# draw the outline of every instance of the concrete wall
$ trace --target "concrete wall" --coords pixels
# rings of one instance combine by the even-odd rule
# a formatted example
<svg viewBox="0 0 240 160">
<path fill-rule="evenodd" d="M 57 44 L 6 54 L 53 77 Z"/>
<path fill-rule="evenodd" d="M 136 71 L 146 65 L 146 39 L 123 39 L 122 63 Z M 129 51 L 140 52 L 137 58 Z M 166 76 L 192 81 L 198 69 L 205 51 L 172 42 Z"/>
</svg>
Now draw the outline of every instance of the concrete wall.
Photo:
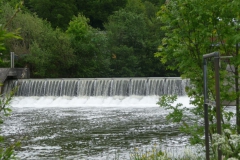
<svg viewBox="0 0 240 160">
<path fill-rule="evenodd" d="M 25 79 L 30 78 L 30 70 L 27 68 L 0 68 L 0 85 L 1 83 L 0 90 L 0 95 L 2 92 L 2 88 L 4 84 L 5 80 L 10 79 Z"/>
</svg>

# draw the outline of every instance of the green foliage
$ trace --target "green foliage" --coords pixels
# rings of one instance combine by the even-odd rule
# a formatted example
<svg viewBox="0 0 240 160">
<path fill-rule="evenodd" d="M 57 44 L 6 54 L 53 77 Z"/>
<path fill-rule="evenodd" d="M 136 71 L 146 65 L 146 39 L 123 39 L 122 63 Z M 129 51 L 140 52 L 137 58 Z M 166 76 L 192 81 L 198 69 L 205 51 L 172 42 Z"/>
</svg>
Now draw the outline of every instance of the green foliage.
<svg viewBox="0 0 240 160">
<path fill-rule="evenodd" d="M 75 40 L 79 41 L 83 40 L 83 41 L 88 38 L 87 35 L 87 34 L 91 29 L 91 27 L 87 24 L 89 23 L 89 19 L 84 16 L 80 14 L 79 13 L 78 17 L 73 17 L 73 19 L 74 20 L 70 21 L 69 26 L 67 30 L 67 33 L 71 34 L 72 35 L 73 35 Z"/>
<path fill-rule="evenodd" d="M 171 111 L 166 117 L 168 121 L 174 123 L 178 123 L 179 125 L 179 129 L 184 133 L 191 135 L 190 139 L 189 140 L 192 145 L 197 144 L 204 144 L 202 137 L 203 133 L 204 135 L 203 116 L 203 110 L 202 112 L 201 108 L 193 107 L 195 108 L 189 108 L 185 107 L 180 103 L 175 104 L 173 103 L 177 100 L 177 96 L 175 95 L 164 95 L 160 97 L 158 103 L 157 103 L 159 106 Z M 194 116 L 194 117 L 192 116 L 193 114 Z"/>
<path fill-rule="evenodd" d="M 31 66 L 31 69 L 30 69 L 33 73 L 35 77 L 54 77 L 52 78 L 61 77 L 71 77 L 73 76 L 71 72 L 69 72 L 69 69 L 73 66 L 75 58 L 75 55 L 73 54 L 73 50 L 71 47 L 70 38 L 59 30 L 55 30 L 55 31 L 51 30 L 47 31 L 45 36 L 42 42 L 38 40 L 32 42 L 29 49 L 30 53 L 27 56 L 23 57 L 23 61 Z"/>
<path fill-rule="evenodd" d="M 69 26 L 67 26 L 72 17 L 77 15 L 78 13 L 82 13 L 91 20 L 90 24 L 92 27 L 99 28 L 103 29 L 103 23 L 105 23 L 106 22 L 108 17 L 115 11 L 116 11 L 125 6 L 127 0 L 103 0 L 105 1 L 93 0 L 89 1 L 83 0 L 64 0 L 60 1 L 54 0 L 40 0 L 42 1 L 34 0 L 25 0 L 26 7 L 33 13 L 35 13 L 40 17 L 49 21 L 54 28 L 59 27 L 65 30 Z"/>
<path fill-rule="evenodd" d="M 19 38 L 18 37 L 15 33 L 11 33 L 10 31 L 10 33 L 6 31 L 6 30 L 1 24 L 0 29 L 0 51 L 2 51 L 6 49 L 5 46 L 5 44 L 4 44 L 7 39 L 15 38 Z"/>
<path fill-rule="evenodd" d="M 77 3 L 76 4 L 79 12 L 90 19 L 90 23 L 89 23 L 92 27 L 97 28 L 103 29 L 104 27 L 103 28 L 104 23 L 107 23 L 108 19 L 109 16 L 113 14 L 113 12 L 125 7 L 127 0 L 103 0 L 105 1 L 93 0 L 89 1 L 83 0 L 79 0 L 75 2 Z"/>
<path fill-rule="evenodd" d="M 8 17 L 8 19 L 3 20 L 5 21 L 0 21 L 0 51 L 2 51 L 6 49 L 5 42 L 6 44 L 6 40 L 11 39 L 20 39 L 20 36 L 18 35 L 18 31 L 17 29 L 12 32 L 7 31 L 8 23 L 12 21 L 12 20 L 16 15 L 16 14 L 19 10 L 17 7 L 17 10 L 13 10 L 12 12 L 12 14 L 13 12 L 12 17 Z M 0 6 L 3 5 L 3 0 L 0 1 Z M 0 13 L 5 11 L 1 9 Z M 20 6 L 16 6 L 18 7 Z"/>
<path fill-rule="evenodd" d="M 1 55 L 0 60 L 0 66 L 2 67 L 6 67 L 8 66 L 8 62 L 5 61 L 6 54 L 1 54 L 4 53 L 6 50 L 6 45 L 8 40 L 17 39 L 21 39 L 21 37 L 19 35 L 18 29 L 14 30 L 11 32 L 8 31 L 7 28 L 10 22 L 14 19 L 16 15 L 19 11 L 19 10 L 22 5 L 22 3 L 19 3 L 15 6 L 17 7 L 14 11 L 13 9 L 12 15 L 11 17 L 7 17 L 7 19 L 3 20 L 0 21 L 0 51 Z M 0 2 L 0 6 L 3 5 L 4 1 L 5 0 L 1 0 Z M 2 12 L 3 12 L 1 8 L 0 14 Z"/>
<path fill-rule="evenodd" d="M 40 0 L 42 1 L 36 0 L 25 0 L 26 5 L 29 10 L 33 13 L 37 13 L 36 14 L 43 19 L 45 19 L 49 22 L 50 22 L 53 28 L 57 28 L 58 27 L 65 30 L 67 27 L 69 22 L 72 18 L 73 16 L 77 14 L 77 9 L 75 0 L 60 0 L 62 1 L 54 0 Z"/>
<path fill-rule="evenodd" d="M 0 15 L 0 21 L 7 26 L 7 30 L 13 32 L 20 27 L 19 33 L 23 39 L 19 40 L 10 40 L 6 42 L 6 49 L 3 53 L 8 56 L 3 58 L 9 60 L 9 52 L 14 52 L 18 55 L 16 67 L 23 67 L 27 65 L 30 69 L 31 73 L 31 77 L 36 78 L 47 77 L 51 78 L 60 77 L 102 77 L 115 76 L 119 77 L 130 76 L 174 76 L 179 75 L 174 72 L 166 72 L 165 68 L 154 55 L 164 33 L 160 29 L 161 23 L 157 22 L 156 13 L 158 9 L 155 1 L 128 0 L 124 1 L 117 1 L 113 0 L 105 1 L 62 1 L 56 4 L 55 1 L 46 1 L 26 0 L 24 3 L 31 12 L 27 11 L 26 7 L 22 7 L 15 16 L 13 5 L 15 7 L 16 0 L 9 1 L 5 0 L 1 5 L 3 11 Z M 100 31 L 90 26 L 100 26 L 102 30 L 104 21 L 106 31 Z M 73 4 L 82 14 L 77 14 L 74 7 L 70 12 L 69 10 Z M 13 20 L 6 22 L 9 19 Z M 62 16 L 66 18 L 61 19 Z"/>
<path fill-rule="evenodd" d="M 155 5 L 155 6 L 159 6 L 158 7 L 162 5 L 167 1 L 165 0 L 142 0 L 142 2 L 149 2 Z"/>
<path fill-rule="evenodd" d="M 100 31 L 93 28 L 87 23 L 89 23 L 89 19 L 84 16 L 80 14 L 78 16 L 73 18 L 73 19 L 69 24 L 69 26 L 66 32 L 70 36 L 71 40 L 71 44 L 74 50 L 74 53 L 76 56 L 75 62 L 73 67 L 72 68 L 73 71 L 75 71 L 75 76 L 78 77 L 106 77 L 109 71 L 109 63 L 110 55 L 109 57 L 107 46 L 106 47 L 107 41 L 105 32 Z"/>
<path fill-rule="evenodd" d="M 5 143 L 4 137 L 2 136 L 0 136 L 0 144 L 1 142 L 0 149 L 0 159 L 3 160 L 13 159 L 17 158 L 15 156 L 14 149 L 20 146 L 20 142 L 17 142 L 13 144 L 7 145 Z M 14 94 L 14 90 L 7 95 L 0 95 L 0 124 L 4 123 L 3 122 L 4 117 L 9 116 L 12 110 L 9 108 L 10 104 L 11 101 Z M 5 46 L 6 40 L 13 39 L 18 39 L 20 38 L 17 32 L 10 32 L 6 30 L 7 25 L 4 26 L 0 23 L 0 52 L 1 52 L 7 48 Z M 10 19 L 7 20 L 6 23 L 7 24 L 12 20 L 18 11 L 19 10 L 17 10 Z M 5 65 L 1 57 L 0 62 L 1 60 L 1 65 Z M 3 1 L 1 0 L 0 3 L 1 6 L 3 2 Z"/>
<path fill-rule="evenodd" d="M 224 157 L 224 159 L 231 159 L 229 158 L 236 159 L 240 159 L 240 152 L 239 154 L 240 146 L 240 135 L 236 134 L 233 134 L 231 130 L 227 129 L 225 129 L 223 135 L 215 134 L 213 134 L 213 150 L 214 150 L 216 154 L 219 147 L 220 148 Z M 217 156 L 215 153 L 214 157 L 217 158 Z"/>
<path fill-rule="evenodd" d="M 32 13 L 36 13 L 38 16 L 49 21 L 54 28 L 59 27 L 65 30 L 67 27 L 68 22 L 72 19 L 72 17 L 77 15 L 77 13 L 81 13 L 86 17 L 90 19 L 90 23 L 89 23 L 92 27 L 101 29 L 102 31 L 104 28 L 104 24 L 108 22 L 108 20 L 109 16 L 113 14 L 114 12 L 124 8 L 128 2 L 133 0 L 102 0 L 104 1 L 94 0 L 89 1 L 83 0 L 79 0 L 75 1 L 73 0 L 67 1 L 65 0 L 60 2 L 55 0 L 49 1 L 51 0 L 44 0 L 40 1 L 36 0 L 25 0 L 25 5 Z M 155 5 L 156 6 L 161 6 L 164 2 L 165 4 L 165 0 L 140 0 L 143 2 L 150 2 L 150 3 Z M 13 3 L 12 1 L 16 1 L 15 0 L 11 0 L 12 4 Z"/>
<path fill-rule="evenodd" d="M 4 144 L 6 143 L 4 137 L 0 135 L 0 145 L 1 143 L 0 150 L 0 159 L 3 160 L 16 159 L 15 152 L 14 154 L 15 149 L 20 147 L 21 144 L 20 141 L 10 144 Z M 2 95 L 0 96 L 1 100 L 0 101 L 0 124 L 4 123 L 3 122 L 4 117 L 9 116 L 12 111 L 9 107 L 12 100 L 13 96 L 15 92 L 15 90 L 14 90 L 9 93 L 10 94 Z"/>
<path fill-rule="evenodd" d="M 189 78 L 192 85 L 186 88 L 188 95 L 191 99 L 191 104 L 196 107 L 191 108 L 187 108 L 176 106 L 172 106 L 171 101 L 173 100 L 166 97 L 162 97 L 159 102 L 159 106 L 174 110 L 167 117 L 174 122 L 180 122 L 182 131 L 191 135 L 190 141 L 193 144 L 199 143 L 204 144 L 202 138 L 204 134 L 203 121 L 203 80 L 202 67 L 203 69 L 202 58 L 203 54 L 210 53 L 214 51 L 219 51 L 222 56 L 231 56 L 235 57 L 229 60 L 221 60 L 220 82 L 221 94 L 221 101 L 238 101 L 239 94 L 238 85 L 234 86 L 239 79 L 239 58 L 240 56 L 236 47 L 236 43 L 239 43 L 240 32 L 239 31 L 239 9 L 240 1 L 229 0 L 231 1 L 217 0 L 202 1 L 196 0 L 189 1 L 187 0 L 177 0 L 173 1 L 169 1 L 164 5 L 161 8 L 158 14 L 160 22 L 164 25 L 160 28 L 166 33 L 159 48 L 159 52 L 154 55 L 160 58 L 161 62 L 168 64 L 168 68 L 173 70 L 177 69 L 181 74 L 182 78 Z M 209 60 L 208 65 L 208 85 L 209 101 L 215 101 L 215 93 L 214 70 L 213 61 Z M 216 110 L 215 106 L 209 106 L 209 119 L 210 125 L 209 129 L 210 137 L 216 132 Z M 221 104 L 222 117 L 222 128 L 231 128 L 230 121 L 234 114 L 230 111 L 227 111 Z M 225 71 L 226 65 L 229 63 L 235 67 L 235 73 L 229 73 Z M 191 120 L 191 124 L 187 124 L 183 119 L 188 118 Z M 239 118 L 238 109 L 237 110 L 235 116 Z M 188 117 L 189 111 L 193 116 Z M 238 122 L 234 127 L 238 128 Z"/>
<path fill-rule="evenodd" d="M 52 29 L 48 22 L 39 19 L 36 15 L 32 15 L 29 13 L 20 12 L 15 16 L 14 20 L 10 22 L 7 28 L 11 31 L 20 28 L 19 33 L 23 39 L 17 41 L 16 39 L 8 41 L 7 46 L 8 50 L 5 52 L 14 51 L 18 56 L 18 61 L 16 66 L 22 67 L 27 65 L 30 69 L 31 73 L 31 77 L 72 77 L 68 70 L 72 65 L 74 57 L 73 50 L 71 47 L 70 38 L 66 34 L 62 32 L 58 29 Z M 14 11 L 12 7 L 7 3 L 2 6 L 3 13 L 1 13 L 1 17 L 5 17 L 6 19 L 12 15 L 13 15 Z"/>
<path fill-rule="evenodd" d="M 156 57 L 161 57 L 161 61 L 164 62 L 170 61 L 174 63 L 169 64 L 169 68 L 174 69 L 178 69 L 181 73 L 185 77 L 189 78 L 198 75 L 197 77 L 201 77 L 202 61 L 202 55 L 208 53 L 212 52 L 216 50 L 220 50 L 223 55 L 229 55 L 233 54 L 233 49 L 235 49 L 235 45 L 237 40 L 238 31 L 236 29 L 237 26 L 233 23 L 234 18 L 238 18 L 239 16 L 237 10 L 238 2 L 234 1 L 228 2 L 220 0 L 217 2 L 214 0 L 209 1 L 205 3 L 201 1 L 196 1 L 179 0 L 175 1 L 170 1 L 165 5 L 162 6 L 158 14 L 160 19 L 163 24 L 162 29 L 166 32 L 165 37 L 162 41 L 162 45 L 158 48 L 163 51 L 156 53 Z M 232 10 L 228 14 L 227 10 Z M 235 8 L 236 12 L 233 11 Z M 220 44 L 219 46 L 216 44 Z"/>
<path fill-rule="evenodd" d="M 114 58 L 112 58 L 112 67 L 114 70 L 114 76 L 140 76 L 140 71 L 139 60 L 138 55 L 142 54 L 138 51 L 143 50 L 144 44 L 144 35 L 146 35 L 145 30 L 146 32 L 146 25 L 145 23 L 143 14 L 139 14 L 131 12 L 124 10 L 120 10 L 110 17 L 109 22 L 109 23 L 105 26 L 108 32 L 107 33 L 109 40 L 110 44 L 109 48 Z"/>
<path fill-rule="evenodd" d="M 157 9 L 152 3 L 148 2 L 143 3 L 139 0 L 129 0 L 125 8 L 118 11 L 109 17 L 109 21 L 105 25 L 106 30 L 109 41 L 109 49 L 111 53 L 112 57 L 111 62 L 111 67 L 113 71 L 112 75 L 117 77 L 122 76 L 165 76 L 165 67 L 156 59 L 154 59 L 154 52 L 156 52 L 162 34 L 159 28 L 159 24 L 156 20 L 156 16 L 155 16 Z"/>
<path fill-rule="evenodd" d="M 173 103 L 177 100 L 177 96 L 176 95 L 170 96 L 168 96 L 164 95 L 166 96 L 161 96 L 159 100 L 160 101 L 156 103 L 166 109 L 173 110 L 166 118 L 167 118 L 167 120 L 178 123 L 182 121 L 183 119 L 183 109 L 179 108 L 182 107 L 182 104 L 178 103 L 176 106 L 172 106 Z"/>
</svg>

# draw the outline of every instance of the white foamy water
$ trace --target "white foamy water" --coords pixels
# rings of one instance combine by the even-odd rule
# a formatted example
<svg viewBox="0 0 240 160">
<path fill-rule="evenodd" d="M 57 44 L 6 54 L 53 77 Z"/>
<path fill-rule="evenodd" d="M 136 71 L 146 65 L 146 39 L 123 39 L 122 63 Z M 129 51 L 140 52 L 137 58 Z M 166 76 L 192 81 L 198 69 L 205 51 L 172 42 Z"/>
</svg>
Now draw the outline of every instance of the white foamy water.
<svg viewBox="0 0 240 160">
<path fill-rule="evenodd" d="M 159 100 L 159 96 L 114 96 L 110 97 L 90 96 L 86 97 L 82 96 L 76 97 L 64 96 L 59 97 L 47 96 L 37 97 L 31 96 L 29 97 L 14 97 L 11 104 L 13 112 L 11 116 L 7 119 L 3 125 L 2 130 L 3 135 L 10 141 L 18 140 L 20 137 L 24 137 L 24 142 L 21 147 L 21 150 L 16 152 L 18 158 L 27 160 L 72 159 L 101 160 L 114 159 L 117 153 L 120 159 L 129 159 L 131 152 L 136 148 L 143 149 L 158 145 L 165 148 L 163 149 L 178 147 L 182 148 L 188 144 L 188 137 L 180 133 L 176 124 L 169 123 L 165 117 L 170 112 L 156 104 Z M 182 103 L 184 107 L 190 107 L 189 102 L 190 99 L 186 96 L 182 96 L 177 99 L 175 103 Z"/>
<path fill-rule="evenodd" d="M 131 96 L 125 97 L 121 96 L 107 97 L 103 97 L 99 96 L 95 97 L 84 96 L 80 97 L 72 97 L 64 96 L 62 97 L 14 97 L 12 102 L 11 105 L 13 107 L 20 108 L 31 107 L 35 108 L 56 107 L 61 107 L 65 108 L 74 107 L 138 107 L 160 107 L 157 103 L 159 99 L 159 96 Z M 192 107 L 189 103 L 190 99 L 186 96 L 183 96 L 178 98 L 176 102 L 173 104 L 182 103 L 184 107 Z"/>
</svg>

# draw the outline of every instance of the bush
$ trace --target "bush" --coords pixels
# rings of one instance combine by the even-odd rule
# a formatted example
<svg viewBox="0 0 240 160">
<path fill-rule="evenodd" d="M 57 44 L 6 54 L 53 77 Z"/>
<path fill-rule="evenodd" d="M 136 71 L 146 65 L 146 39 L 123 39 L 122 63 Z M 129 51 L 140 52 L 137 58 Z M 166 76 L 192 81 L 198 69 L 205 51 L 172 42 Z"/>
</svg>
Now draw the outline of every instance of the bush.
<svg viewBox="0 0 240 160">
<path fill-rule="evenodd" d="M 5 141 L 3 136 L 0 135 L 0 160 L 16 159 L 16 157 L 14 151 L 14 150 L 20 146 L 20 142 L 19 141 L 9 145 L 6 145 Z M 11 91 L 10 94 L 4 95 L 0 95 L 0 124 L 4 123 L 3 122 L 3 118 L 10 115 L 11 111 L 13 111 L 9 108 L 14 92 L 15 91 Z"/>
<path fill-rule="evenodd" d="M 218 148 L 221 149 L 223 157 L 228 160 L 240 159 L 240 152 L 239 154 L 240 148 L 240 135 L 232 133 L 232 131 L 228 129 L 225 129 L 222 135 L 217 134 L 213 134 L 213 141 L 212 146 L 214 150 L 215 155 L 213 156 L 217 157 L 217 152 Z"/>
</svg>

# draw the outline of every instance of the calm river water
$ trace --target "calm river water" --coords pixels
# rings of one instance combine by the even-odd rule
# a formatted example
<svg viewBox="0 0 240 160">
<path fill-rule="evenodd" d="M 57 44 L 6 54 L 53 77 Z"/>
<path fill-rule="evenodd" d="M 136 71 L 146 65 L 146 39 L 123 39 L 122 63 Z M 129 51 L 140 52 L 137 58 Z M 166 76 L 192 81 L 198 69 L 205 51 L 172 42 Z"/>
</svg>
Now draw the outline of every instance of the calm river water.
<svg viewBox="0 0 240 160">
<path fill-rule="evenodd" d="M 116 155 L 120 159 L 129 159 L 129 155 L 136 149 L 146 149 L 155 146 L 160 146 L 165 149 L 169 148 L 173 150 L 187 144 L 187 137 L 179 133 L 177 126 L 167 122 L 165 118 L 168 111 L 158 107 L 156 104 L 158 97 L 148 97 L 112 98 L 107 100 L 103 98 L 68 98 L 70 97 L 61 98 L 47 97 L 49 98 L 34 97 L 30 98 L 22 97 L 18 97 L 13 100 L 12 107 L 13 111 L 11 116 L 5 120 L 2 131 L 9 141 L 22 139 L 22 146 L 17 152 L 17 156 L 21 159 L 37 160 L 50 159 L 86 159 L 90 160 L 105 159 L 114 159 Z M 178 100 L 187 103 L 187 97 L 183 97 Z"/>
</svg>

